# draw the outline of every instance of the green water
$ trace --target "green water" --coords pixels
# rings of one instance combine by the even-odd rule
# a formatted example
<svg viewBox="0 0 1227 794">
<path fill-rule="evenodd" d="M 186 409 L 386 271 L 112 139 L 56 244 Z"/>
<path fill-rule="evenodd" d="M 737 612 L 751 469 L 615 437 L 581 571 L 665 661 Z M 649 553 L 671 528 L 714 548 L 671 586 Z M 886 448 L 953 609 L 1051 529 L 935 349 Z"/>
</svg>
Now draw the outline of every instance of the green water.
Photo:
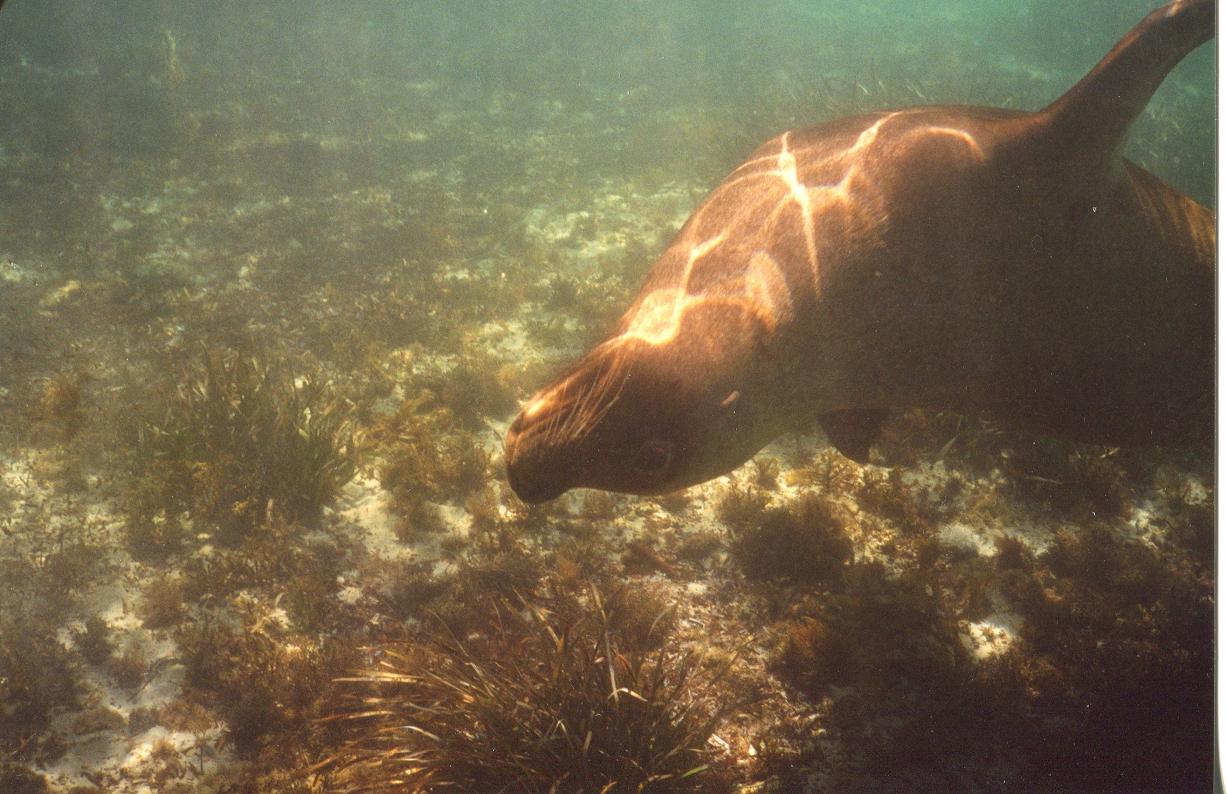
<svg viewBox="0 0 1227 794">
<path fill-rule="evenodd" d="M 936 103 L 1040 109 L 1073 84 L 1156 4 L 1147 0 L 861 2 L 49 2 L 8 0 L 0 12 L 0 787 L 0 791 L 302 791 L 387 783 L 393 772 L 370 759 L 399 741 L 463 791 L 504 783 L 515 791 L 630 789 L 652 755 L 626 736 L 650 735 L 683 748 L 660 764 L 659 790 L 838 791 L 1204 788 L 1209 780 L 1215 489 L 1208 450 L 1111 449 L 1060 441 L 951 414 L 897 413 L 866 467 L 840 458 L 815 429 L 783 438 L 737 472 L 681 493 L 648 499 L 580 492 L 538 509 L 520 504 L 505 483 L 500 440 L 519 405 L 570 360 L 600 340 L 634 296 L 649 267 L 701 198 L 762 141 L 782 130 L 878 109 Z M 1216 206 L 1216 45 L 1207 43 L 1175 67 L 1133 128 L 1125 155 L 1212 209 Z M 361 679 L 382 659 L 404 677 L 425 668 L 453 674 L 453 687 L 401 680 L 402 698 Z M 389 723 L 318 722 L 375 693 L 392 703 Z M 673 683 L 694 672 L 674 698 L 645 696 L 654 670 Z M 523 749 L 523 767 L 505 770 L 489 747 Z M 606 691 L 610 675 L 651 705 Z M 411 705 L 442 704 L 426 719 Z"/>
</svg>

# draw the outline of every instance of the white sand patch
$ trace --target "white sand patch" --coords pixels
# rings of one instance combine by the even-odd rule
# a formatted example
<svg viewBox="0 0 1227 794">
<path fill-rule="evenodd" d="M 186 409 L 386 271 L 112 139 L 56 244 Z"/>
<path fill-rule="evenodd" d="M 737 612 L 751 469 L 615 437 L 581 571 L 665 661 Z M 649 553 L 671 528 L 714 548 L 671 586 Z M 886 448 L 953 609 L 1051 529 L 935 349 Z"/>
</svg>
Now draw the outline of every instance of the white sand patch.
<svg viewBox="0 0 1227 794">
<path fill-rule="evenodd" d="M 939 538 L 943 544 L 973 551 L 983 557 L 992 557 L 996 554 L 995 538 L 1001 535 L 1000 531 L 995 533 L 986 527 L 977 526 L 957 521 L 944 524 L 939 530 Z"/>
<path fill-rule="evenodd" d="M 0 281 L 11 284 L 20 284 L 29 281 L 37 281 L 37 277 L 32 274 L 31 270 L 19 264 L 7 256 L 0 255 Z"/>
<path fill-rule="evenodd" d="M 371 552 L 388 560 L 408 560 L 414 557 L 413 551 L 403 545 L 397 537 L 395 529 L 397 518 L 388 511 L 383 490 L 377 478 L 360 474 L 343 489 L 334 513 L 363 533 L 363 545 Z"/>
<path fill-rule="evenodd" d="M 1010 649 L 1018 639 L 1018 634 L 1022 621 L 1021 617 L 1013 613 L 997 613 L 979 621 L 967 622 L 964 627 L 963 642 L 977 659 L 984 660 L 1000 654 Z"/>
</svg>

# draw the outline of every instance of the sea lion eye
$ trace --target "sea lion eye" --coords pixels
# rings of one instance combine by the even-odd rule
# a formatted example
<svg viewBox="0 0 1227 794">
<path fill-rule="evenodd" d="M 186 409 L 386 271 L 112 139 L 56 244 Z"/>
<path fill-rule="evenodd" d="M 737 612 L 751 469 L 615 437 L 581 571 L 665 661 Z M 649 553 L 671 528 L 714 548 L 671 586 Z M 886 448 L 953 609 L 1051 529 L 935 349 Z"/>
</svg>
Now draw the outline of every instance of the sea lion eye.
<svg viewBox="0 0 1227 794">
<path fill-rule="evenodd" d="M 634 468 L 641 474 L 654 476 L 662 474 L 668 467 L 671 462 L 673 454 L 673 443 L 663 439 L 649 439 L 640 446 L 634 461 Z"/>
</svg>

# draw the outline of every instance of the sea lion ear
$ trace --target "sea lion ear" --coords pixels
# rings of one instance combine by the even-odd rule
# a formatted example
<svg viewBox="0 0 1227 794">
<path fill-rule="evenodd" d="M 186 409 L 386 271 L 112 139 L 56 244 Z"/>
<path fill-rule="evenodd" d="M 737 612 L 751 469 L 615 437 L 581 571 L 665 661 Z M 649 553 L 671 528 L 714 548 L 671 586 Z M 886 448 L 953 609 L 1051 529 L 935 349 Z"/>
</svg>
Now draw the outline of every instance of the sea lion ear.
<svg viewBox="0 0 1227 794">
<path fill-rule="evenodd" d="M 886 409 L 855 409 L 834 411 L 819 415 L 819 422 L 832 445 L 844 456 L 862 465 L 868 462 L 869 449 L 879 436 L 883 424 L 890 412 Z"/>
</svg>

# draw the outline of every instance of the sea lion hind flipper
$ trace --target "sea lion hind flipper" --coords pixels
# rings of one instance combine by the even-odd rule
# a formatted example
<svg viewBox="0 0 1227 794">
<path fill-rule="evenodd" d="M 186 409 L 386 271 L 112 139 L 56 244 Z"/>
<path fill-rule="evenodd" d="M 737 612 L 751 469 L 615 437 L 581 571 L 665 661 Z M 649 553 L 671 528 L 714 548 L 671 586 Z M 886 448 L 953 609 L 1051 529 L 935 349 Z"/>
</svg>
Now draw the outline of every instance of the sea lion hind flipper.
<svg viewBox="0 0 1227 794">
<path fill-rule="evenodd" d="M 1039 113 L 1046 152 L 1062 152 L 1075 159 L 1088 158 L 1095 163 L 1112 162 L 1123 150 L 1129 129 L 1171 69 L 1193 50 L 1215 36 L 1215 0 L 1175 0 L 1153 12 L 1130 30 L 1096 66 L 1068 91 Z"/>
<path fill-rule="evenodd" d="M 854 409 L 827 412 L 819 416 L 819 422 L 832 445 L 844 456 L 860 464 L 867 463 L 870 448 L 880 435 L 882 426 L 889 414 L 888 409 Z"/>
</svg>

